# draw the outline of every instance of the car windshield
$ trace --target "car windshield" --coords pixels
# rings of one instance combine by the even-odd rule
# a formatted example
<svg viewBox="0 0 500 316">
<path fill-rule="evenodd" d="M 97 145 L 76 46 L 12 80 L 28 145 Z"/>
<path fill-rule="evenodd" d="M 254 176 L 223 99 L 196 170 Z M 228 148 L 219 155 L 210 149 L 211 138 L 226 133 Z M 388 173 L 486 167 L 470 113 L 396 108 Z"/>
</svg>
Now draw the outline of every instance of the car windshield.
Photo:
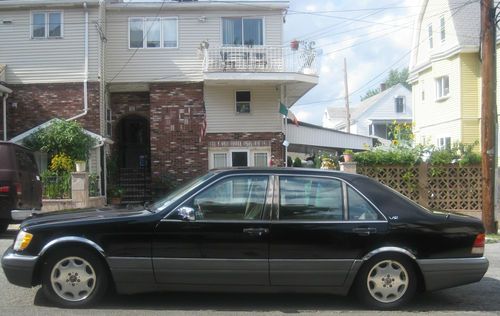
<svg viewBox="0 0 500 316">
<path fill-rule="evenodd" d="M 169 206 L 179 198 L 185 193 L 195 188 L 207 180 L 215 175 L 215 174 L 211 172 L 196 178 L 179 187 L 173 191 L 168 194 L 167 196 L 151 205 L 151 206 L 148 208 L 154 212 L 161 212 Z"/>
</svg>

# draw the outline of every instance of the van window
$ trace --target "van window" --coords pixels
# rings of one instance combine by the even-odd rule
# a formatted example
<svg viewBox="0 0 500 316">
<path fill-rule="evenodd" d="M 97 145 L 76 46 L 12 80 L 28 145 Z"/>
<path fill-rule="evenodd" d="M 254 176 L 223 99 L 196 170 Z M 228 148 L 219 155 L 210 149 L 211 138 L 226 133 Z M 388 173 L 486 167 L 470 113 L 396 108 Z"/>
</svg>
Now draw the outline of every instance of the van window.
<svg viewBox="0 0 500 316">
<path fill-rule="evenodd" d="M 21 149 L 16 149 L 15 153 L 16 157 L 17 164 L 19 169 L 30 172 L 37 172 L 37 168 L 35 160 L 32 154 L 29 153 Z"/>
</svg>

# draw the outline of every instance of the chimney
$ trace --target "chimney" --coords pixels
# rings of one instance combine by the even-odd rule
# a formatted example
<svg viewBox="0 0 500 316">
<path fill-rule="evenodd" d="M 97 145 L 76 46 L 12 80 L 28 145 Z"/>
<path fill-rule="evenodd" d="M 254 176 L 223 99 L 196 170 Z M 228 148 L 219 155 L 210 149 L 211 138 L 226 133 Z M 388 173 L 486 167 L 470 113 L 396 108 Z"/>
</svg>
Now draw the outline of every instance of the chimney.
<svg viewBox="0 0 500 316">
<path fill-rule="evenodd" d="M 386 90 L 386 83 L 381 83 L 380 86 L 380 90 L 381 92 Z"/>
</svg>

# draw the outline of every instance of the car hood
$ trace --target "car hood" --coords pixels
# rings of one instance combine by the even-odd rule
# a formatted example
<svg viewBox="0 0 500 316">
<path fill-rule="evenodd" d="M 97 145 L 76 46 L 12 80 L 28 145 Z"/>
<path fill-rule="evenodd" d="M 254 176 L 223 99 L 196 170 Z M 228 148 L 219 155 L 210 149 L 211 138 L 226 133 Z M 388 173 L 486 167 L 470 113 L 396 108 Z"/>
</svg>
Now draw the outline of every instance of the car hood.
<svg viewBox="0 0 500 316">
<path fill-rule="evenodd" d="M 47 224 L 59 224 L 64 223 L 79 222 L 83 221 L 87 222 L 92 221 L 105 221 L 149 215 L 152 213 L 145 209 L 137 208 L 132 210 L 124 208 L 120 208 L 116 209 L 112 208 L 101 208 L 99 209 L 69 210 L 50 212 L 35 215 L 25 220 L 21 225 L 22 228 Z"/>
</svg>

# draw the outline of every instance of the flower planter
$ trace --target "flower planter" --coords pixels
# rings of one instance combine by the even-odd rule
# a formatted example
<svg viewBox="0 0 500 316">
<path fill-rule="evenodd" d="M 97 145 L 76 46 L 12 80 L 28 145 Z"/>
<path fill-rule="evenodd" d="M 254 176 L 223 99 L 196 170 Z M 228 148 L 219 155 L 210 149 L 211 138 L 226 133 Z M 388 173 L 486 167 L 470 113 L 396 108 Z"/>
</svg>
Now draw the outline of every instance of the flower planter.
<svg viewBox="0 0 500 316">
<path fill-rule="evenodd" d="M 86 161 L 75 161 L 75 164 L 76 172 L 85 172 L 86 170 Z"/>
<path fill-rule="evenodd" d="M 292 50 L 298 50 L 299 46 L 299 41 L 295 40 L 294 40 L 290 42 L 290 46 Z"/>
<path fill-rule="evenodd" d="M 344 159 L 344 162 L 352 162 L 352 154 L 345 154 L 343 155 Z"/>
</svg>

